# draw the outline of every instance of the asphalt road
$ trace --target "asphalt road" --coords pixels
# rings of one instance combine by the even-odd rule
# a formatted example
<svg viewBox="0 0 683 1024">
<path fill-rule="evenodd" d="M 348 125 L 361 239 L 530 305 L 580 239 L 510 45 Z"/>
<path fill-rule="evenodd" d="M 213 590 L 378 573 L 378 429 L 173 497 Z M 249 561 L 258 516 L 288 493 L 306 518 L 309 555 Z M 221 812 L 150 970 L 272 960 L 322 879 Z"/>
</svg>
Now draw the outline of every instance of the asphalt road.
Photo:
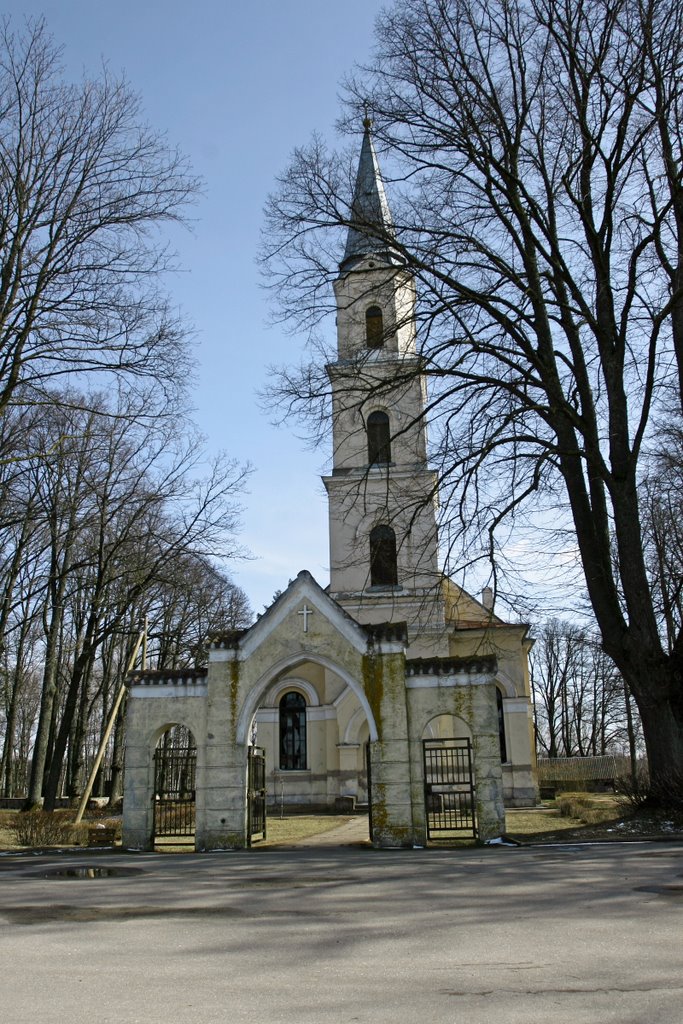
<svg viewBox="0 0 683 1024">
<path fill-rule="evenodd" d="M 683 845 L 659 843 L 584 847 L 403 851 L 324 847 L 202 855 L 121 854 L 97 851 L 46 856 L 0 855 L 0 1020 L 5 1024 L 143 1024 L 240 1024 L 246 1022 L 301 1024 L 415 1024 L 585 1024 L 681 1024 L 683 1020 Z M 83 877 L 82 868 L 115 871 L 115 876 Z"/>
</svg>

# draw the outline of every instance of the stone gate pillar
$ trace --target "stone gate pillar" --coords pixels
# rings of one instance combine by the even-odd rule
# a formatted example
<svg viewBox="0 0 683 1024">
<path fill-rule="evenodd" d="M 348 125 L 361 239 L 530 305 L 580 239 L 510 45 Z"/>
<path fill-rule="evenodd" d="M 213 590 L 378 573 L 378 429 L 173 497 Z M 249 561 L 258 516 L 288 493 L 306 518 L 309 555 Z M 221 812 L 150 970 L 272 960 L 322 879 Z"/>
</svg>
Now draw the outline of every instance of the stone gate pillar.
<svg viewBox="0 0 683 1024">
<path fill-rule="evenodd" d="M 373 845 L 380 847 L 413 847 L 416 842 L 413 820 L 410 755 L 405 684 L 405 657 L 402 649 L 398 652 L 396 644 L 386 644 L 363 658 L 364 688 L 373 712 L 379 739 L 369 744 L 370 774 L 370 807 Z"/>
</svg>

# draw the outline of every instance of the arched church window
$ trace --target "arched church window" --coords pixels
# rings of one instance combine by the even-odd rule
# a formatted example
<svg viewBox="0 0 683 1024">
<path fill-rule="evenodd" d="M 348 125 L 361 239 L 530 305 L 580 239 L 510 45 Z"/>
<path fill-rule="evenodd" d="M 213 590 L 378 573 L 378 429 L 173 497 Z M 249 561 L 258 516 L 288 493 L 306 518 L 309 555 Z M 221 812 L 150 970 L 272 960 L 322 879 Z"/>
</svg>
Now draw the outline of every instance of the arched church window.
<svg viewBox="0 0 683 1024">
<path fill-rule="evenodd" d="M 370 573 L 371 585 L 396 586 L 398 582 L 396 539 L 393 529 L 385 524 L 374 527 L 370 534 Z"/>
<path fill-rule="evenodd" d="M 296 691 L 289 691 L 281 697 L 279 704 L 280 748 L 280 757 L 279 761 L 281 770 L 304 770 L 307 766 L 306 702 L 304 697 Z"/>
<path fill-rule="evenodd" d="M 501 763 L 506 763 L 508 759 L 507 755 L 505 731 L 503 696 L 500 690 L 496 686 L 496 696 L 498 723 L 500 753 Z"/>
<path fill-rule="evenodd" d="M 376 305 L 372 305 L 366 311 L 366 339 L 367 347 L 373 349 L 378 349 L 383 347 L 384 341 L 384 335 L 383 316 L 381 308 Z"/>
<path fill-rule="evenodd" d="M 391 460 L 390 435 L 390 424 L 389 417 L 385 412 L 375 411 L 368 416 L 367 423 L 368 463 L 372 465 L 379 464 L 388 464 Z"/>
</svg>

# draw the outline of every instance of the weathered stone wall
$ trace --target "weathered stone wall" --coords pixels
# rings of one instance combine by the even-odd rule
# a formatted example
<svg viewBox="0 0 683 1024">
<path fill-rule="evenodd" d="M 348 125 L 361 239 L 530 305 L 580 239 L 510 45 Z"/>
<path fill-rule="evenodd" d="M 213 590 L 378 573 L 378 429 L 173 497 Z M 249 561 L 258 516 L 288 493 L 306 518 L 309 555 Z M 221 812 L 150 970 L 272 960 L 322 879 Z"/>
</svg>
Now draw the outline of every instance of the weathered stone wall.
<svg viewBox="0 0 683 1024">
<path fill-rule="evenodd" d="M 123 845 L 135 849 L 149 849 L 152 844 L 154 777 L 154 754 L 159 737 L 172 725 L 184 725 L 191 731 L 197 745 L 197 791 L 196 814 L 198 835 L 201 830 L 204 813 L 205 787 L 205 744 L 207 713 L 206 688 L 194 684 L 190 686 L 152 687 L 132 687 L 128 697 L 126 716 L 125 781 L 123 813 Z M 187 695 L 188 688 L 195 691 L 193 695 Z"/>
<path fill-rule="evenodd" d="M 450 659 L 405 662 L 405 639 L 383 632 L 368 634 L 319 588 L 308 574 L 303 572 L 267 614 L 242 636 L 213 644 L 206 680 L 189 686 L 160 687 L 139 682 L 131 688 L 127 725 L 126 790 L 124 805 L 124 840 L 128 845 L 148 848 L 152 830 L 153 757 L 158 736 L 172 724 L 180 723 L 191 729 L 197 744 L 197 849 L 240 848 L 247 843 L 246 800 L 247 751 L 253 717 L 268 693 L 278 694 L 292 681 L 318 701 L 335 701 L 348 689 L 348 707 L 340 715 L 344 736 L 337 720 L 320 714 L 310 752 L 314 795 L 317 782 L 323 803 L 341 794 L 340 784 L 363 762 L 360 736 L 369 733 L 373 842 L 379 846 L 425 845 L 425 821 L 422 741 L 429 721 L 446 714 L 464 721 L 472 734 L 479 834 L 484 838 L 499 834 L 504 825 L 495 684 L 495 659 L 474 660 L 462 669 Z"/>
<path fill-rule="evenodd" d="M 370 745 L 372 842 L 382 847 L 412 847 L 416 843 L 411 802 L 412 786 L 405 683 L 405 658 L 403 653 L 385 654 L 375 653 L 365 656 L 363 666 L 363 684 L 377 725 L 378 741 Z"/>
<path fill-rule="evenodd" d="M 495 688 L 492 672 L 488 679 L 481 678 L 469 683 L 466 673 L 459 677 L 413 677 L 409 680 L 408 699 L 408 715 L 413 785 L 412 794 L 415 829 L 423 845 L 426 841 L 426 830 L 423 788 L 423 740 L 429 721 L 441 715 L 452 715 L 466 723 L 472 736 L 478 834 L 481 840 L 499 836 L 505 827 L 502 773 L 500 759 Z"/>
</svg>

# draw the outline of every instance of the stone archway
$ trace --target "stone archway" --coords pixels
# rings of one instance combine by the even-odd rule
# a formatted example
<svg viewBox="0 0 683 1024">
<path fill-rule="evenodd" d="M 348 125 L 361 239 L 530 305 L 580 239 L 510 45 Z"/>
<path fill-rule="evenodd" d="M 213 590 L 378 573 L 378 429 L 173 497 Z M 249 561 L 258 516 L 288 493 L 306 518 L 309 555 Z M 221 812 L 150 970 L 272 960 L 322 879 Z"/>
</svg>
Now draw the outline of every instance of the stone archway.
<svg viewBox="0 0 683 1024">
<path fill-rule="evenodd" d="M 471 729 L 463 719 L 453 714 L 440 714 L 429 720 L 424 727 L 422 735 L 422 753 L 424 780 L 426 837 L 428 841 L 434 842 L 472 837 L 477 835 L 477 823 Z"/>
<path fill-rule="evenodd" d="M 184 846 L 195 846 L 196 836 L 196 800 L 197 744 L 191 730 L 178 722 L 162 730 L 157 740 L 153 756 L 154 766 L 154 782 L 152 804 L 152 847 L 157 848 Z"/>
<path fill-rule="evenodd" d="M 368 788 L 365 746 L 371 734 L 376 732 L 365 694 L 344 668 L 326 657 L 313 654 L 277 663 L 244 700 L 244 719 L 240 716 L 237 734 L 241 738 L 245 723 L 248 744 L 257 744 L 265 749 L 267 792 L 270 811 L 281 816 L 293 813 L 352 812 L 368 803 Z M 297 726 L 298 749 L 306 752 L 297 760 L 292 760 L 287 724 L 295 718 Z M 246 718 L 252 705 L 256 705 L 251 724 Z"/>
</svg>

